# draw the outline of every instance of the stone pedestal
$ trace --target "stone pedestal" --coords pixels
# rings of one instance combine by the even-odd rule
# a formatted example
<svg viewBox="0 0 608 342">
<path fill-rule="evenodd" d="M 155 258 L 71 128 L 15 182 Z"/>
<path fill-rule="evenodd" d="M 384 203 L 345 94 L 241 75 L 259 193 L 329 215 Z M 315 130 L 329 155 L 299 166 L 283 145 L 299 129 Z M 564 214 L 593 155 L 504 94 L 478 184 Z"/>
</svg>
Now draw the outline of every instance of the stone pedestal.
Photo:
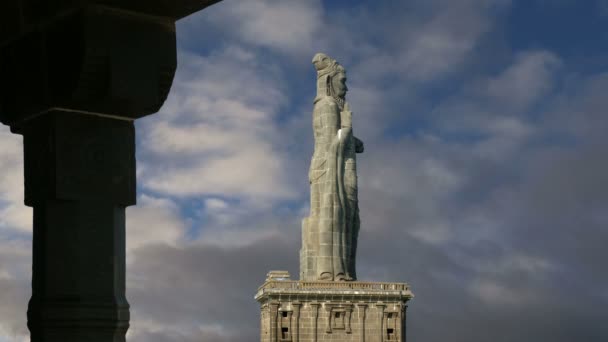
<svg viewBox="0 0 608 342">
<path fill-rule="evenodd" d="M 267 280 L 259 289 L 254 298 L 261 304 L 261 342 L 278 342 L 282 341 L 303 342 L 337 341 L 350 342 L 374 342 L 405 341 L 405 322 L 407 303 L 413 296 L 407 284 L 402 283 L 308 281 L 291 281 L 283 271 L 279 277 L 274 271 L 269 273 Z"/>
</svg>

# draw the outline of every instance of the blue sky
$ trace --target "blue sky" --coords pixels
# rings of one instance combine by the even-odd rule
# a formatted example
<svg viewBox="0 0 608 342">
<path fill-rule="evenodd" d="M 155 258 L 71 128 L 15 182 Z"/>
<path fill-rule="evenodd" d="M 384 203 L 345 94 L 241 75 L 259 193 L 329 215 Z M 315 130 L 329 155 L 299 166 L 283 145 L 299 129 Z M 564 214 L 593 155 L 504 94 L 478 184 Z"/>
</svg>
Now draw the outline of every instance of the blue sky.
<svg viewBox="0 0 608 342">
<path fill-rule="evenodd" d="M 315 89 L 315 72 L 310 60 L 316 52 L 326 52 L 347 68 L 355 134 L 365 142 L 365 153 L 359 156 L 359 187 L 362 228 L 357 263 L 360 280 L 409 282 L 415 294 L 408 313 L 408 335 L 412 341 L 606 341 L 605 308 L 608 304 L 608 279 L 603 262 L 608 256 L 608 162 L 606 158 L 608 121 L 608 0 L 429 0 L 395 1 L 227 0 L 178 22 L 179 67 L 171 94 L 160 113 L 137 121 L 138 205 L 127 210 L 128 297 L 133 309 L 129 341 L 258 341 L 259 310 L 252 296 L 270 269 L 285 269 L 297 277 L 301 219 L 308 214 L 307 170 L 312 150 L 311 112 Z M 27 335 L 25 321 L 31 266 L 31 210 L 23 206 L 22 140 L 3 127 L 0 136 L 0 341 L 23 341 Z"/>
</svg>

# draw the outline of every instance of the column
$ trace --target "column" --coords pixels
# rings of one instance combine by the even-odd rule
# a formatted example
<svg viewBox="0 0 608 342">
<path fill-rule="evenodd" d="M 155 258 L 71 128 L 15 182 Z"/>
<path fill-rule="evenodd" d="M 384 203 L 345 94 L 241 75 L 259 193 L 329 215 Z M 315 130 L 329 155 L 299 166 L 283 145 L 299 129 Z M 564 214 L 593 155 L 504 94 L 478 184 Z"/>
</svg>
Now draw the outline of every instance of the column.
<svg viewBox="0 0 608 342">
<path fill-rule="evenodd" d="M 360 342 L 365 342 L 365 320 L 367 304 L 363 303 L 358 303 L 357 305 L 356 303 L 358 310 L 358 315 L 360 331 Z"/>
<path fill-rule="evenodd" d="M 318 321 L 319 309 L 320 303 L 310 303 L 310 305 L 313 310 L 313 342 L 317 342 L 318 338 L 317 336 L 318 334 Z"/>
<path fill-rule="evenodd" d="M 333 305 L 329 304 L 325 304 L 325 309 L 327 313 L 326 327 L 325 332 L 328 333 L 332 333 L 332 329 L 331 324 L 333 318 L 332 311 Z"/>
<path fill-rule="evenodd" d="M 0 11 L 3 29 L 0 33 L 0 122 L 10 126 L 13 133 L 22 134 L 24 143 L 25 205 L 33 207 L 33 241 L 32 294 L 27 313 L 31 342 L 123 342 L 129 325 L 129 304 L 125 296 L 125 208 L 136 203 L 134 120 L 158 111 L 169 93 L 176 68 L 175 20 L 219 1 L 215 0 L 180 1 L 171 2 L 151 0 L 142 6 L 140 0 L 102 1 L 113 5 L 99 5 L 100 0 L 60 1 L 32 0 L 6 0 L 8 11 Z"/>
<path fill-rule="evenodd" d="M 279 318 L 278 316 L 279 312 L 278 310 L 279 304 L 275 302 L 269 304 L 269 309 L 270 307 L 269 314 L 270 314 L 269 321 L 270 341 L 273 342 L 278 342 L 279 337 L 278 337 L 277 333 Z"/>
<path fill-rule="evenodd" d="M 379 342 L 383 342 L 385 333 L 384 330 L 384 321 L 385 321 L 384 317 L 384 313 L 386 305 L 381 303 L 375 304 L 378 311 L 378 320 L 379 320 L 378 324 L 379 328 L 378 335 L 378 340 Z"/>
<path fill-rule="evenodd" d="M 113 119 L 62 111 L 54 111 L 31 121 L 23 128 L 25 164 L 25 202 L 34 208 L 32 296 L 28 308 L 28 323 L 32 341 L 122 341 L 129 326 L 129 305 L 125 296 L 125 207 L 135 203 L 135 135 L 132 121 Z"/>
<path fill-rule="evenodd" d="M 300 309 L 302 304 L 298 302 L 293 302 L 295 303 L 292 303 L 294 319 L 292 330 L 291 329 L 294 342 L 299 342 L 299 327 Z"/>
<path fill-rule="evenodd" d="M 405 342 L 406 342 L 407 338 L 406 329 L 406 317 L 407 305 L 403 304 L 401 307 L 401 322 L 400 341 Z"/>
<path fill-rule="evenodd" d="M 345 313 L 346 317 L 345 316 L 346 324 L 345 331 L 347 334 L 351 334 L 352 332 L 351 325 L 352 309 L 352 305 L 349 305 L 346 309 Z"/>
</svg>

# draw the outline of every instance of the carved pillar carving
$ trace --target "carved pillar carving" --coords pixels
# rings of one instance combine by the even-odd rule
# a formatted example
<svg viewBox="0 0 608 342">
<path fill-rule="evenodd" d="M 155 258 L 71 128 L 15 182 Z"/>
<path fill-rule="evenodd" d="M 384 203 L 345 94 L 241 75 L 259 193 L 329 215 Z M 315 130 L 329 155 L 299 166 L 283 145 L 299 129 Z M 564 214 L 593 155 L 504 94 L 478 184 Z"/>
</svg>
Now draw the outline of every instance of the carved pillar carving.
<svg viewBox="0 0 608 342">
<path fill-rule="evenodd" d="M 384 320 L 385 322 L 384 315 L 384 310 L 385 312 L 386 305 L 381 303 L 375 304 L 378 311 L 379 327 L 378 338 L 378 342 L 383 342 L 384 340 Z"/>
<path fill-rule="evenodd" d="M 318 321 L 319 309 L 320 303 L 312 303 L 310 304 L 313 310 L 313 342 L 317 342 L 318 328 Z"/>
<path fill-rule="evenodd" d="M 328 333 L 332 333 L 332 329 L 331 324 L 333 316 L 332 313 L 333 306 L 329 304 L 325 304 L 325 309 L 327 313 L 326 327 L 325 332 Z"/>
<path fill-rule="evenodd" d="M 279 304 L 275 302 L 276 303 L 270 303 L 269 306 L 269 311 L 270 317 L 269 321 L 270 341 L 273 342 L 278 342 L 278 336 L 277 334 L 279 318 L 278 316 L 279 312 L 278 310 L 279 306 Z"/>
<path fill-rule="evenodd" d="M 346 318 L 346 332 L 347 334 L 351 334 L 352 333 L 351 324 L 352 310 L 353 312 L 352 306 L 353 305 L 349 304 L 346 309 L 345 313 L 346 315 L 345 320 Z"/>
<path fill-rule="evenodd" d="M 365 342 L 365 323 L 366 309 L 368 305 L 364 303 L 358 303 L 357 305 L 359 318 L 360 334 L 360 342 Z"/>
<path fill-rule="evenodd" d="M 293 310 L 293 314 L 295 317 L 293 324 L 293 329 L 290 331 L 293 331 L 293 338 L 294 342 L 299 342 L 299 323 L 300 313 L 301 303 L 295 302 L 293 303 L 292 304 Z"/>
</svg>

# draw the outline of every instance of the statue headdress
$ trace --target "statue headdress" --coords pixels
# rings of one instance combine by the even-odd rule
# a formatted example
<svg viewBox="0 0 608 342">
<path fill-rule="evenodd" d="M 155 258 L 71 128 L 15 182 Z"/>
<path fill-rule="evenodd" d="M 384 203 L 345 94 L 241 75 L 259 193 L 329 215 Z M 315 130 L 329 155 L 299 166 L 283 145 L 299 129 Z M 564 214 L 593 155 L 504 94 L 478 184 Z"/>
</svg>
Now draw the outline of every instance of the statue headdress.
<svg viewBox="0 0 608 342">
<path fill-rule="evenodd" d="M 345 73 L 346 71 L 336 60 L 323 53 L 317 53 L 313 58 L 312 62 L 317 72 L 317 96 L 314 101 L 316 101 L 325 96 L 332 96 L 341 104 L 343 103 L 343 99 L 336 98 L 336 97 L 331 90 L 331 81 L 332 77 L 339 73 Z"/>
</svg>

